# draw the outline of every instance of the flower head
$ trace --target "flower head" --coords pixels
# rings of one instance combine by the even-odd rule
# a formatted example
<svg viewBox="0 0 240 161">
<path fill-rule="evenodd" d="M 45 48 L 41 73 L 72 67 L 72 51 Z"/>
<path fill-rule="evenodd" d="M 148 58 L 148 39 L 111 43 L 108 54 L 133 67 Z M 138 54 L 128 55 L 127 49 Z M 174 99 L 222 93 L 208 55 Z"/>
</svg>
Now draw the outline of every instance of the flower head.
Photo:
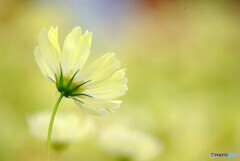
<svg viewBox="0 0 240 161">
<path fill-rule="evenodd" d="M 87 112 L 100 115 L 108 113 L 120 107 L 121 101 L 115 99 L 120 96 L 124 95 L 127 90 L 127 80 L 125 77 L 125 69 L 120 69 L 120 62 L 115 58 L 115 54 L 111 53 L 107 53 L 95 61 L 87 68 L 85 68 L 85 64 L 89 56 L 92 39 L 92 33 L 87 31 L 83 35 L 80 27 L 75 27 L 65 39 L 62 51 L 58 41 L 58 28 L 51 27 L 49 31 L 42 29 L 39 36 L 39 46 L 36 47 L 34 54 L 38 65 L 43 75 L 56 84 L 57 90 L 66 97 L 74 99 L 75 103 L 81 107 Z"/>
</svg>

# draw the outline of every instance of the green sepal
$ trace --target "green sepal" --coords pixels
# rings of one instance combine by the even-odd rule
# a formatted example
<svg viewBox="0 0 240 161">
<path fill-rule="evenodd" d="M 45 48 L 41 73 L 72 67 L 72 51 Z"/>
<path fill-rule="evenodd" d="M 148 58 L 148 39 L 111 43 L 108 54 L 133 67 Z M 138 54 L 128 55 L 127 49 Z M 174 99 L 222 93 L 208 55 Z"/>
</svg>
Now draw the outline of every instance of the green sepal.
<svg viewBox="0 0 240 161">
<path fill-rule="evenodd" d="M 54 83 L 56 82 L 51 78 L 48 76 L 46 77 L 49 79 Z"/>
<path fill-rule="evenodd" d="M 66 87 L 66 89 L 69 89 L 72 83 L 74 78 L 79 71 L 81 69 L 78 69 L 74 74 L 67 84 Z"/>
<path fill-rule="evenodd" d="M 60 75 L 59 84 L 59 88 L 63 87 L 63 77 L 62 68 L 60 64 Z"/>
<path fill-rule="evenodd" d="M 83 104 L 85 103 L 75 98 L 72 98 L 75 100 Z"/>
<path fill-rule="evenodd" d="M 69 96 L 86 96 L 92 98 L 93 98 L 93 97 L 87 94 L 81 93 L 77 94 L 72 94 Z"/>
<path fill-rule="evenodd" d="M 51 80 L 55 82 L 56 84 L 56 86 L 59 92 L 61 93 L 63 92 L 65 97 L 69 97 L 80 96 L 82 95 L 83 96 L 91 97 L 92 99 L 92 96 L 82 93 L 72 94 L 76 91 L 82 86 L 87 83 L 91 81 L 91 80 L 84 82 L 72 88 L 71 87 L 72 83 L 73 85 L 73 81 L 75 77 L 80 70 L 81 69 L 78 69 L 67 83 L 68 84 L 64 85 L 64 80 L 63 73 L 61 65 L 60 66 L 60 75 L 58 79 L 57 74 L 55 74 L 55 76 L 56 82 L 55 81 L 51 79 Z M 82 103 L 84 102 L 77 100 Z"/>
<path fill-rule="evenodd" d="M 73 92 L 77 90 L 78 88 L 91 81 L 91 80 L 84 82 L 78 85 L 72 89 L 71 88 L 71 92 Z"/>
</svg>

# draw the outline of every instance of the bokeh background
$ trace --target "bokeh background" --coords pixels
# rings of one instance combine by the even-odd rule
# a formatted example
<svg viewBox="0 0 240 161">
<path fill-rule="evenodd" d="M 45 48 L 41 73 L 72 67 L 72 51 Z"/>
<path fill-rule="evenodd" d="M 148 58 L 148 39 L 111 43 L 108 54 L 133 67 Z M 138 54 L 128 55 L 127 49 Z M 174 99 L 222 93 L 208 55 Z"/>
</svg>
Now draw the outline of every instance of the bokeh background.
<svg viewBox="0 0 240 161">
<path fill-rule="evenodd" d="M 149 160 L 156 161 L 194 161 L 212 160 L 209 153 L 240 153 L 240 29 L 240 2 L 231 0 L 209 1 L 161 0 L 91 0 L 87 1 L 81 0 L 0 0 L 0 161 L 41 161 L 46 159 L 46 143 L 33 136 L 30 131 L 27 120 L 28 116 L 39 111 L 52 110 L 58 95 L 54 85 L 42 75 L 35 62 L 33 54 L 34 49 L 38 42 L 38 35 L 42 27 L 58 26 L 60 43 L 63 44 L 64 38 L 74 26 L 81 26 L 83 30 L 93 31 L 93 40 L 89 62 L 108 52 L 115 52 L 117 57 L 127 69 L 128 85 L 129 89 L 126 95 L 121 98 L 123 102 L 121 108 L 112 114 L 102 117 L 91 116 L 85 113 L 70 100 L 63 100 L 58 111 L 67 110 L 79 113 L 79 117 L 86 117 L 92 119 L 95 124 L 96 132 L 93 136 L 79 142 L 71 143 L 62 153 L 52 150 L 52 160 L 66 161 L 115 161 L 124 159 L 110 154 L 102 149 L 97 140 L 99 131 L 113 124 L 130 127 L 155 138 L 161 147 L 157 155 Z M 141 153 L 149 154 L 149 148 Z M 228 158 L 214 158 L 214 160 L 224 160 Z"/>
</svg>

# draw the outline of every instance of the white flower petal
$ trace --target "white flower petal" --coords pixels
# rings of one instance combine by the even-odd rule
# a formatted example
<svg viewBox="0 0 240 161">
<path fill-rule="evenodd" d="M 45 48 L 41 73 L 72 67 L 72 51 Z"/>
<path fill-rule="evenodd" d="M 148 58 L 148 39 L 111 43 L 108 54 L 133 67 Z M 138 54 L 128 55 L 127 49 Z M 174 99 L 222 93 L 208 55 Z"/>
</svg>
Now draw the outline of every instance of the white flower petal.
<svg viewBox="0 0 240 161">
<path fill-rule="evenodd" d="M 60 54 L 58 53 L 57 49 L 53 43 L 53 35 L 57 36 L 56 35 L 56 33 L 54 34 L 52 34 L 53 29 L 47 33 L 47 30 L 44 28 L 43 28 L 39 35 L 39 48 L 42 54 L 43 58 L 49 66 L 53 71 L 55 73 L 59 72 L 58 71 L 59 62 L 60 58 Z M 51 35 L 51 38 L 48 37 L 48 34 Z"/>
<path fill-rule="evenodd" d="M 55 28 L 51 27 L 48 33 L 48 37 L 51 43 L 53 44 L 57 51 L 59 56 L 61 56 L 61 50 L 58 40 L 58 27 L 56 26 Z"/>
<path fill-rule="evenodd" d="M 101 148 L 106 152 L 111 155 L 116 156 L 125 156 L 125 157 L 130 159 L 131 160 L 142 161 L 151 160 L 160 155 L 162 151 L 164 146 L 163 145 L 157 138 L 147 133 L 138 130 L 128 126 L 119 124 L 115 124 L 115 125 L 106 126 L 102 128 L 98 136 L 98 142 Z"/>
<path fill-rule="evenodd" d="M 76 99 L 78 99 L 84 102 L 84 104 L 76 100 L 73 101 L 84 110 L 89 113 L 90 113 L 94 115 L 104 115 L 111 112 L 116 109 L 120 107 L 121 101 L 119 100 L 115 100 L 103 101 L 91 99 L 81 99 L 76 97 Z"/>
<path fill-rule="evenodd" d="M 117 71 L 109 78 L 109 79 L 98 84 L 92 85 L 93 86 L 88 86 L 84 93 L 89 95 L 93 97 L 95 99 L 103 100 L 107 100 L 116 99 L 116 98 L 125 94 L 128 88 L 127 89 L 127 85 L 126 85 L 128 80 L 124 77 L 125 75 L 125 70 L 127 69 L 122 69 Z"/>
<path fill-rule="evenodd" d="M 38 46 L 35 49 L 34 54 L 36 62 L 41 71 L 44 76 L 53 81 L 55 81 L 54 73 L 53 72 L 50 68 L 49 66 L 44 59 L 42 54 Z"/>
<path fill-rule="evenodd" d="M 104 55 L 91 64 L 89 68 L 84 71 L 84 72 L 77 75 L 75 80 L 73 81 L 87 81 L 91 80 L 92 81 L 86 84 L 89 86 L 98 83 L 107 79 L 110 78 L 116 69 L 119 69 L 121 64 L 115 57 L 115 54 L 113 53 L 108 53 Z"/>
<path fill-rule="evenodd" d="M 71 32 L 65 39 L 63 49 L 62 59 L 61 62 L 64 76 L 65 75 L 67 75 L 71 70 L 74 74 L 78 69 L 82 70 L 83 67 L 85 63 L 88 58 L 90 51 L 91 44 L 92 40 L 92 35 L 90 32 L 86 31 L 87 32 L 83 35 L 82 36 L 82 31 L 80 27 L 75 27 Z"/>
</svg>

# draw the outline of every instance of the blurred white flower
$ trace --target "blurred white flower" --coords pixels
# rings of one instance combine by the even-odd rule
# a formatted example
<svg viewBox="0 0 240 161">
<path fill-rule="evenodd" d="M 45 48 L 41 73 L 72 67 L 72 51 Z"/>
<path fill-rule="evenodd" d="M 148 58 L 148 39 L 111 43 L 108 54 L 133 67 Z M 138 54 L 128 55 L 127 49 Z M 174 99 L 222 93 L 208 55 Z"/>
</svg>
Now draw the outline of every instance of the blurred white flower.
<svg viewBox="0 0 240 161">
<path fill-rule="evenodd" d="M 126 158 L 134 160 L 148 160 L 153 158 L 160 154 L 160 151 L 161 153 L 163 147 L 160 143 L 157 138 L 154 137 L 143 132 L 139 131 L 124 126 L 118 125 L 113 126 L 107 127 L 101 130 L 99 137 L 99 143 L 101 148 L 106 152 L 117 157 L 124 158 Z"/>
<path fill-rule="evenodd" d="M 59 144 L 66 144 L 76 142 L 85 139 L 92 134 L 93 134 L 94 130 L 94 126 L 93 121 L 88 118 L 84 118 L 74 113 L 70 113 L 70 112 L 65 113 L 59 112 L 59 113 L 56 117 L 56 122 L 55 122 L 52 134 L 52 143 Z M 42 140 L 46 140 L 47 136 L 49 121 L 51 116 L 51 112 L 42 112 L 40 113 L 36 113 L 28 117 L 28 122 L 29 128 L 32 134 L 36 137 Z"/>
</svg>

